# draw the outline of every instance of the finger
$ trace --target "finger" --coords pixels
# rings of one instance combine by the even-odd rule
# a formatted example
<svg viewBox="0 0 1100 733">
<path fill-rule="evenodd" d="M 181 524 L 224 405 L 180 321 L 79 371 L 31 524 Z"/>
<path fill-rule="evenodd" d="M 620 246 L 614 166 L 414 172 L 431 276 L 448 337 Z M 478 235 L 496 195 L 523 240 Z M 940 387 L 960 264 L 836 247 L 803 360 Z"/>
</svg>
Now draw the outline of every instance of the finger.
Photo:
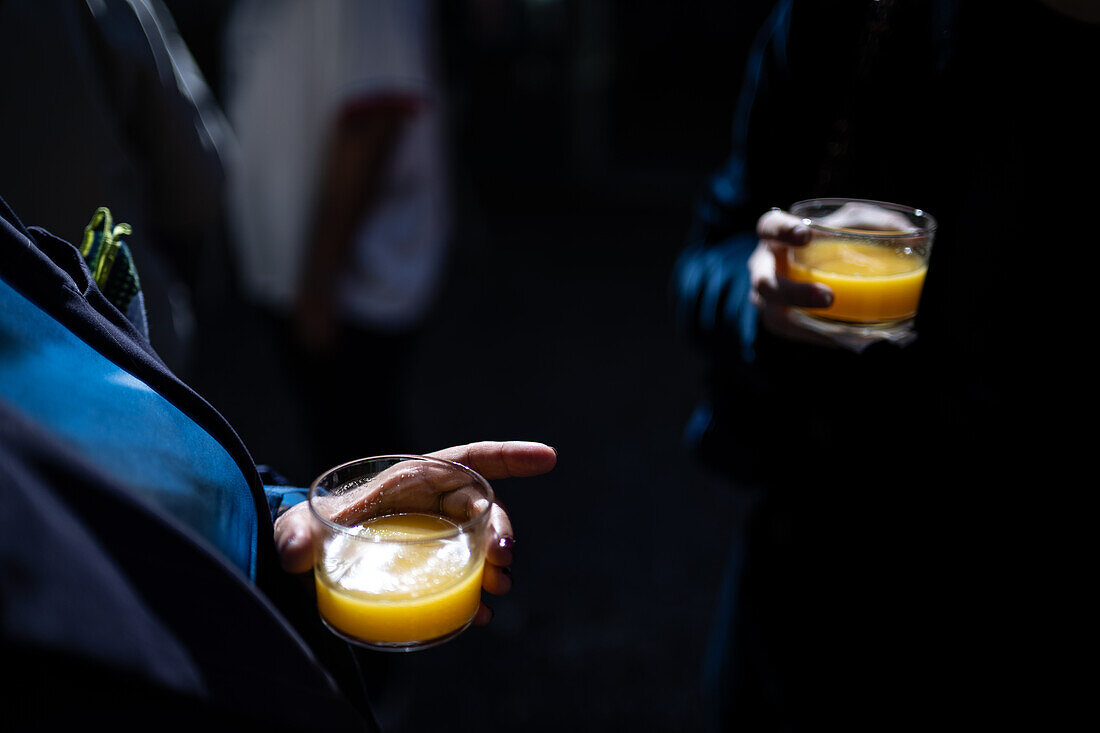
<svg viewBox="0 0 1100 733">
<path fill-rule="evenodd" d="M 794 246 L 801 246 L 810 242 L 811 234 L 809 227 L 804 224 L 800 218 L 779 209 L 772 209 L 759 218 L 757 224 L 757 234 L 762 240 Z"/>
<path fill-rule="evenodd" d="M 791 280 L 780 276 L 770 278 L 763 278 L 755 285 L 752 295 L 759 298 L 758 306 L 775 307 L 827 308 L 833 303 L 833 293 L 829 287 L 820 283 L 809 283 Z"/>
<path fill-rule="evenodd" d="M 513 584 L 511 570 L 506 567 L 502 567 L 486 562 L 484 568 L 482 586 L 489 593 L 495 595 L 503 595 L 507 593 L 511 590 Z"/>
<path fill-rule="evenodd" d="M 780 254 L 762 241 L 754 250 L 747 262 L 750 277 L 751 293 L 754 297 L 773 290 L 776 288 L 777 265 Z"/>
<path fill-rule="evenodd" d="M 796 307 L 821 308 L 831 305 L 833 296 L 831 289 L 821 283 L 804 283 L 790 280 L 777 272 L 777 256 L 775 250 L 768 244 L 759 245 L 748 260 L 751 287 L 750 298 L 755 306 L 761 310 L 768 309 Z M 785 249 L 780 246 L 781 256 L 785 255 Z"/>
<path fill-rule="evenodd" d="M 461 524 L 481 515 L 490 508 L 490 501 L 480 486 L 468 485 L 444 494 L 439 498 L 438 502 L 440 513 Z"/>
<path fill-rule="evenodd" d="M 485 441 L 449 448 L 429 454 L 429 456 L 457 462 L 467 466 L 490 480 L 503 478 L 536 476 L 550 471 L 556 463 L 558 453 L 551 447 L 538 442 L 515 441 L 499 442 Z"/>
<path fill-rule="evenodd" d="M 489 534 L 487 552 L 487 560 L 498 566 L 509 566 L 513 560 L 513 550 L 515 543 L 513 529 L 509 517 L 499 504 L 494 504 L 490 518 Z"/>
<path fill-rule="evenodd" d="M 276 520 L 274 531 L 275 545 L 283 568 L 288 572 L 301 573 L 311 569 L 313 562 L 313 541 L 310 518 L 307 505 L 303 502 L 291 508 Z"/>
<path fill-rule="evenodd" d="M 472 625 L 477 626 L 486 626 L 492 619 L 494 614 L 491 608 L 482 603 L 479 607 L 472 621 Z"/>
<path fill-rule="evenodd" d="M 461 522 L 468 520 L 484 509 L 483 504 L 489 504 L 471 474 L 452 465 L 420 460 L 407 460 L 387 468 L 372 479 L 340 496 L 326 497 L 320 502 L 324 515 L 340 524 L 351 524 L 368 517 L 395 512 L 399 507 L 406 511 L 412 510 L 443 513 Z"/>
</svg>

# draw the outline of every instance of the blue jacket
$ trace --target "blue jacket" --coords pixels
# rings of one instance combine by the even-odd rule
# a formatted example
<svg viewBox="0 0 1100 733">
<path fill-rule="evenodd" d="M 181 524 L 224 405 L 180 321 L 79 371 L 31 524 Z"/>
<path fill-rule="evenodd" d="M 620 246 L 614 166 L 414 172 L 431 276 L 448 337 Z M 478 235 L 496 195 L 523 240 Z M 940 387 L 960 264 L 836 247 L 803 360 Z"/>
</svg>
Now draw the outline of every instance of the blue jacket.
<svg viewBox="0 0 1100 733">
<path fill-rule="evenodd" d="M 77 248 L 39 229 L 25 227 L 0 199 L 0 543 L 0 638 L 6 667 L 20 671 L 4 688 L 5 706 L 19 720 L 40 726 L 101 720 L 147 724 L 150 719 L 223 728 L 263 724 L 277 730 L 312 728 L 323 718 L 358 730 L 374 725 L 362 700 L 350 701 L 356 683 L 321 664 L 337 648 L 321 629 L 307 594 L 280 569 L 272 538 L 272 517 L 282 493 L 272 488 L 273 504 L 247 451 L 223 417 L 165 367 L 141 332 L 101 294 Z"/>
</svg>

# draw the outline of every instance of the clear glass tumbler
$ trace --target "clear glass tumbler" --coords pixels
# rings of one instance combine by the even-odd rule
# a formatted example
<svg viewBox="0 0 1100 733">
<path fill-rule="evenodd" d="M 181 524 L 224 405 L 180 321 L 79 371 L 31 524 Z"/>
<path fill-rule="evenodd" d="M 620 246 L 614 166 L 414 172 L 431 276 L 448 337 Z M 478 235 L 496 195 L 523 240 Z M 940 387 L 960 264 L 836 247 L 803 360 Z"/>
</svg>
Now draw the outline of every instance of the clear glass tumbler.
<svg viewBox="0 0 1100 733">
<path fill-rule="evenodd" d="M 376 650 L 409 651 L 427 648 L 454 638 L 470 625 L 479 606 L 493 492 L 488 482 L 474 471 L 458 463 L 417 455 L 389 455 L 359 459 L 328 470 L 311 484 L 308 500 L 314 526 L 315 574 L 318 607 L 322 620 L 333 632 L 351 642 Z"/>
<path fill-rule="evenodd" d="M 893 330 L 909 328 L 917 312 L 937 225 L 935 219 L 925 211 L 891 203 L 861 199 L 822 198 L 796 202 L 789 210 L 811 229 L 811 242 L 803 247 L 789 247 L 787 261 L 780 263 L 780 273 L 795 281 L 824 283 L 833 291 L 833 303 L 829 307 L 798 309 L 805 323 L 852 329 Z"/>
</svg>

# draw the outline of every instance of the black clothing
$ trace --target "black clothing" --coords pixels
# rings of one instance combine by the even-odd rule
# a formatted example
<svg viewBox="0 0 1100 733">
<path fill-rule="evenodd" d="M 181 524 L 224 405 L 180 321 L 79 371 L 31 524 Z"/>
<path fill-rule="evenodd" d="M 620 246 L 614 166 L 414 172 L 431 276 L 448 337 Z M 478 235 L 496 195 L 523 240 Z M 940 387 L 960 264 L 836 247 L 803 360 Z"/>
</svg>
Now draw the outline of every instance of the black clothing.
<svg viewBox="0 0 1100 733">
<path fill-rule="evenodd" d="M 1001 603 L 1016 544 L 1002 534 L 1006 510 L 1035 489 L 1029 467 L 1047 467 L 1038 434 L 1057 424 L 1030 409 L 1049 400 L 1032 364 L 1058 363 L 1063 341 L 1055 326 L 1068 320 L 1065 298 L 1048 274 L 1064 265 L 1049 235 L 1060 211 L 1086 211 L 1082 182 L 1067 175 L 1066 160 L 1090 160 L 1096 146 L 1082 89 L 1098 65 L 1097 29 L 1035 2 L 998 3 L 996 9 L 958 2 L 883 2 L 780 2 L 755 46 L 734 122 L 733 154 L 701 196 L 687 246 L 677 264 L 674 286 L 679 321 L 711 358 L 707 394 L 688 430 L 701 458 L 741 488 L 760 491 L 749 525 L 737 538 L 717 637 L 728 640 L 708 672 L 725 725 L 754 730 L 794 730 L 836 722 L 846 727 L 895 728 L 946 699 L 972 697 L 993 660 L 1003 660 Z M 822 195 L 884 200 L 924 208 L 940 221 L 912 344 L 902 348 L 880 342 L 860 354 L 787 341 L 758 327 L 746 269 L 758 217 L 770 208 Z"/>
<path fill-rule="evenodd" d="M 272 518 L 261 477 L 234 431 L 213 408 L 168 370 L 143 336 L 98 290 L 77 248 L 41 230 L 25 228 L 0 199 L 0 359 L 0 536 L 0 656 L 9 672 L 2 695 L 6 727 L 44 729 L 105 722 L 169 728 L 305 730 L 338 725 L 349 730 L 373 730 L 374 724 L 348 647 L 323 629 L 307 589 L 281 570 L 272 538 Z M 255 528 L 256 545 L 250 558 L 234 564 L 213 539 L 165 508 L 157 477 L 193 476 L 196 486 L 219 485 L 201 472 L 205 467 L 227 465 L 196 461 L 212 444 L 232 469 L 244 489 L 241 532 Z M 78 391 L 85 396 L 101 391 L 138 407 L 150 399 L 182 420 L 133 426 L 103 424 L 94 402 L 60 394 L 61 420 L 28 397 L 45 379 L 47 395 L 56 374 L 68 374 L 67 386 L 95 377 L 101 364 L 113 364 L 112 383 L 94 382 Z M 129 455 L 106 431 L 184 427 L 166 436 L 154 454 Z M 75 432 L 48 428 L 64 423 L 82 427 L 92 440 L 74 440 Z M 45 368 L 62 358 L 61 372 Z M 148 466 L 160 460 L 162 473 Z M 69 341 L 52 338 L 68 331 Z"/>
</svg>

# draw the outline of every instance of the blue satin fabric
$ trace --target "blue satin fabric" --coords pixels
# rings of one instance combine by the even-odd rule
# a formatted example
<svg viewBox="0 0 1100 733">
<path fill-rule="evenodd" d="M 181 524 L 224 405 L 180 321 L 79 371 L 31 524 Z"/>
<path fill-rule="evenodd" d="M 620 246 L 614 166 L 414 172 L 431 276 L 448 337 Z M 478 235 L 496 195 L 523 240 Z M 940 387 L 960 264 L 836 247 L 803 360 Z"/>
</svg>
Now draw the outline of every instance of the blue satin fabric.
<svg viewBox="0 0 1100 733">
<path fill-rule="evenodd" d="M 255 579 L 258 529 L 255 505 L 246 478 L 224 447 L 195 422 L 143 382 L 99 353 L 4 281 L 0 279 L 0 392 L 4 400 L 72 445 L 87 458 L 205 539 L 248 576 Z"/>
</svg>

